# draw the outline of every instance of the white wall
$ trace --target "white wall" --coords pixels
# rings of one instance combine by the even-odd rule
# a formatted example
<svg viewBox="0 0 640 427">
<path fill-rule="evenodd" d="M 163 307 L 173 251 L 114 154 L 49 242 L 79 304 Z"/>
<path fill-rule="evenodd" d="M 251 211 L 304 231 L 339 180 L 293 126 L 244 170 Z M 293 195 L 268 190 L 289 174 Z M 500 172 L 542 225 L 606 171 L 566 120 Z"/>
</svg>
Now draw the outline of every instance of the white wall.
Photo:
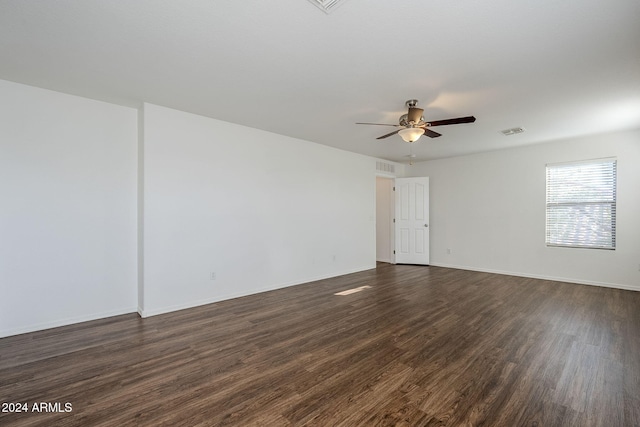
<svg viewBox="0 0 640 427">
<path fill-rule="evenodd" d="M 375 159 L 292 138 L 145 103 L 143 144 L 144 158 L 144 272 L 142 286 L 145 297 L 138 310 L 145 316 L 375 267 Z M 216 272 L 216 280 L 209 279 L 212 272 Z"/>
<path fill-rule="evenodd" d="M 136 110 L 4 81 L 0 83 L 0 337 L 134 311 L 136 306 Z"/>
<path fill-rule="evenodd" d="M 431 264 L 474 270 L 498 272 L 531 277 L 538 277 L 640 290 L 640 130 L 599 135 L 513 149 L 419 163 L 406 170 L 412 176 L 429 176 L 431 185 Z M 545 246 L 545 164 L 550 163 L 575 161 L 605 157 L 618 157 L 617 240 L 616 251 L 549 247 Z"/>
<path fill-rule="evenodd" d="M 303 141 L 151 105 L 141 111 L 0 80 L 0 280 L 0 337 L 136 311 L 149 315 L 375 267 L 375 159 Z M 210 272 L 216 272 L 217 280 L 210 280 Z"/>
</svg>

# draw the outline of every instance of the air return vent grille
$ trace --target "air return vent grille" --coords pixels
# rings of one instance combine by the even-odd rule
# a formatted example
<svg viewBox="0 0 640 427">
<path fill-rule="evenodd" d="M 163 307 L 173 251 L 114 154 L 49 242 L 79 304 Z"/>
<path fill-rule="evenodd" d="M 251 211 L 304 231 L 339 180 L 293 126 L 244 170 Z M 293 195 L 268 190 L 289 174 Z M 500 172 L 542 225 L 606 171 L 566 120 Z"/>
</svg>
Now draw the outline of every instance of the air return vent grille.
<svg viewBox="0 0 640 427">
<path fill-rule="evenodd" d="M 500 131 L 503 135 L 508 136 L 516 134 L 522 133 L 526 130 L 524 128 L 520 127 L 517 127 L 513 128 L 507 129 Z"/>
<path fill-rule="evenodd" d="M 328 14 L 333 10 L 346 1 L 347 0 L 309 0 L 311 3 L 315 5 L 326 13 Z"/>
<path fill-rule="evenodd" d="M 376 163 L 376 170 L 380 172 L 382 172 L 394 174 L 395 172 L 395 165 L 384 162 L 378 161 Z"/>
</svg>

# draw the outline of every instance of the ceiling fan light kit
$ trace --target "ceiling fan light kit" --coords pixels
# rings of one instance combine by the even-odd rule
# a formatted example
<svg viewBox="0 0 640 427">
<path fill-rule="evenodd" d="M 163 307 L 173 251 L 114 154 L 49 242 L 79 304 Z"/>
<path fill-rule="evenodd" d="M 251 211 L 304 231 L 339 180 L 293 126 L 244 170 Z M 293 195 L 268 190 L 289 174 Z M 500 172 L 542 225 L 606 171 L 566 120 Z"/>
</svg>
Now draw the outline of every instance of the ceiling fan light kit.
<svg viewBox="0 0 640 427">
<path fill-rule="evenodd" d="M 383 139 L 393 135 L 398 134 L 405 142 L 412 143 L 416 141 L 423 135 L 433 138 L 439 137 L 442 135 L 428 128 L 430 127 L 455 124 L 472 123 L 477 119 L 473 116 L 469 116 L 428 122 L 424 119 L 423 115 L 424 110 L 417 107 L 418 100 L 412 99 L 405 102 L 405 104 L 408 108 L 408 112 L 399 118 L 399 124 L 395 125 L 390 124 L 370 123 L 366 123 L 360 122 L 355 124 L 377 125 L 386 126 L 393 126 L 400 129 L 381 136 L 375 139 Z"/>
<path fill-rule="evenodd" d="M 416 141 L 425 133 L 425 129 L 416 127 L 410 128 L 405 128 L 398 131 L 398 133 L 405 142 L 412 143 Z"/>
</svg>

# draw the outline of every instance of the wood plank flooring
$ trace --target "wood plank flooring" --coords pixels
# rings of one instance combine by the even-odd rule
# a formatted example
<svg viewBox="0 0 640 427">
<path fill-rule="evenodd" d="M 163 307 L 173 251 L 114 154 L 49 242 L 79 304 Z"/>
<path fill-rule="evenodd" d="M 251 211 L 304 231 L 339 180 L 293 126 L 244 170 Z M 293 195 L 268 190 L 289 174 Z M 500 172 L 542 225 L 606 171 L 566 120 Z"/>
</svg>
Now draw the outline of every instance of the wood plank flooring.
<svg viewBox="0 0 640 427">
<path fill-rule="evenodd" d="M 0 402 L 28 403 L 28 413 L 0 413 L 0 426 L 496 426 L 640 426 L 640 292 L 636 292 L 442 268 L 380 264 L 372 270 L 144 319 L 133 314 L 0 339 Z M 71 404 L 71 412 L 32 412 L 32 405 L 39 402 Z M 372 287 L 344 297 L 333 293 L 366 285 Z"/>
</svg>

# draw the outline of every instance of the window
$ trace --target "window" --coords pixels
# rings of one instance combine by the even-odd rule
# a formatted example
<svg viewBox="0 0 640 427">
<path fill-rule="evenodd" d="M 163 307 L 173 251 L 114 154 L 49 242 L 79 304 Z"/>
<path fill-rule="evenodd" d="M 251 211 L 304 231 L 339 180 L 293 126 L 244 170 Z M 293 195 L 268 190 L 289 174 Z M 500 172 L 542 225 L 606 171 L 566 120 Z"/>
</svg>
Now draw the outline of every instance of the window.
<svg viewBox="0 0 640 427">
<path fill-rule="evenodd" d="M 616 173 L 617 163 L 615 159 L 603 159 L 584 162 L 546 165 L 546 245 L 551 246 L 558 246 L 607 249 L 615 249 L 616 213 Z"/>
</svg>

